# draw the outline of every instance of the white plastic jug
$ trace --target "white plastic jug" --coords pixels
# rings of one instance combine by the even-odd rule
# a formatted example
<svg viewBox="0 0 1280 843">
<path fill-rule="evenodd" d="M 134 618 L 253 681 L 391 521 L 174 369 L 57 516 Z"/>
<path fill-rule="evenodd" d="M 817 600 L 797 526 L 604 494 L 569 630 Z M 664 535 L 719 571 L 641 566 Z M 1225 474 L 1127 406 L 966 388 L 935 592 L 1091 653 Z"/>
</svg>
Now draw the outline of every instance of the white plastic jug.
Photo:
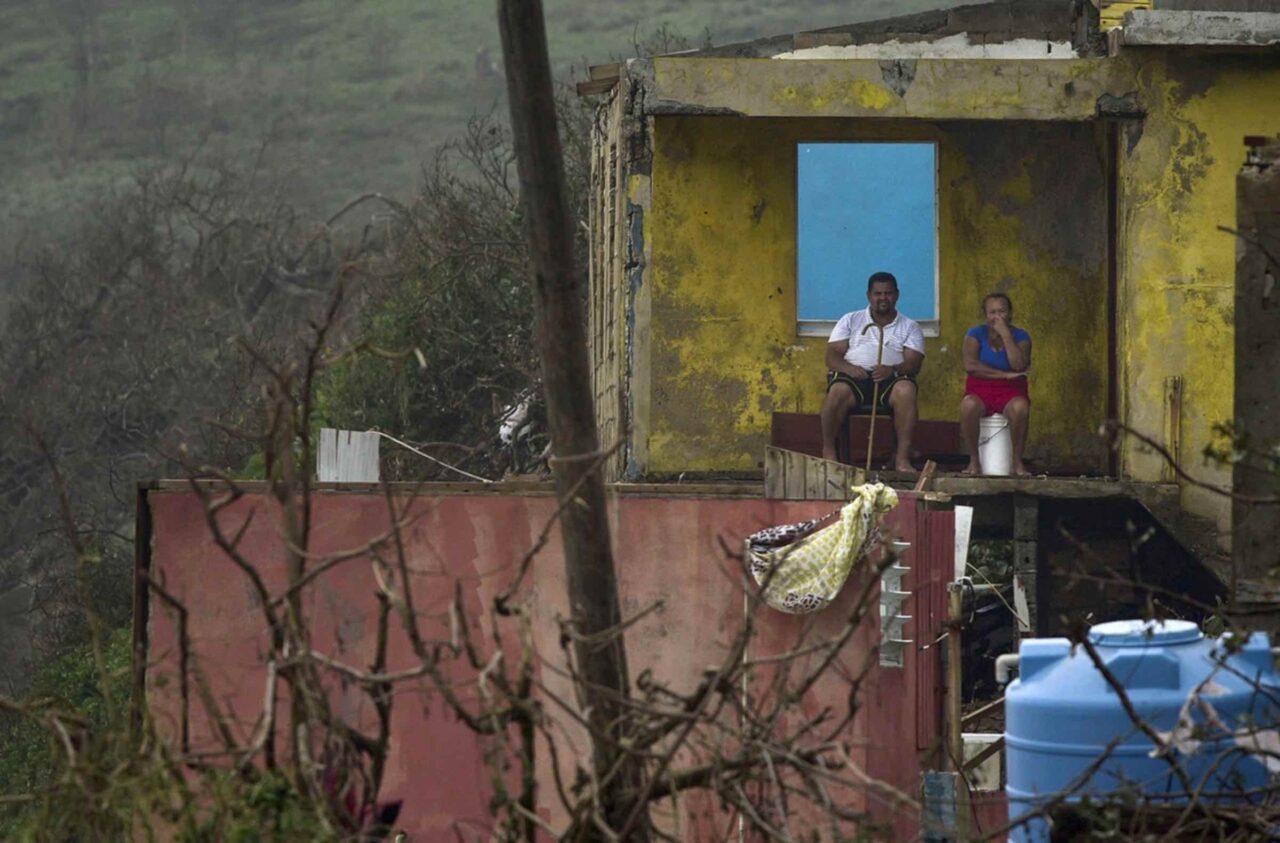
<svg viewBox="0 0 1280 843">
<path fill-rule="evenodd" d="M 1007 417 L 998 413 L 981 419 L 979 427 L 979 459 L 983 475 L 1009 475 L 1012 468 L 1012 440 Z"/>
</svg>

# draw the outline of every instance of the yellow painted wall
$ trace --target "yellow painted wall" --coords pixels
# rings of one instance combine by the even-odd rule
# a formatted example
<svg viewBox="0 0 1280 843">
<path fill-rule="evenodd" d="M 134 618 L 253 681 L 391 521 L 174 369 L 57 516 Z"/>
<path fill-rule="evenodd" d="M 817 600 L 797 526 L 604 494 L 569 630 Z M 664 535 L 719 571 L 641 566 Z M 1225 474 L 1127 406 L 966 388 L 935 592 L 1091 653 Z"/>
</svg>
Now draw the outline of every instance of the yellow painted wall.
<svg viewBox="0 0 1280 843">
<path fill-rule="evenodd" d="M 1217 230 L 1217 226 L 1235 227 L 1235 178 L 1244 159 L 1243 136 L 1274 133 L 1280 125 L 1280 66 L 1274 58 L 1222 56 L 1192 59 L 1185 54 L 1146 52 L 1140 60 L 1129 57 L 1148 114 L 1139 136 L 1130 133 L 1120 165 L 1123 250 L 1120 293 L 1122 395 L 1126 421 L 1137 430 L 1162 440 L 1167 423 L 1164 395 L 1166 377 L 1182 376 L 1181 450 L 1185 467 L 1200 478 L 1229 486 L 1230 473 L 1200 458 L 1205 446 L 1213 440 L 1213 425 L 1233 416 L 1233 297 L 1235 266 L 1235 238 Z M 1184 487 L 1183 506 L 1190 511 L 1215 518 L 1222 529 L 1229 526 L 1230 509 L 1222 497 Z M 1136 479 L 1153 480 L 1161 477 L 1162 460 L 1155 453 L 1131 446 L 1124 449 L 1123 467 Z"/>
<path fill-rule="evenodd" d="M 954 419 L 964 386 L 959 346 L 965 332 L 976 323 L 981 295 L 996 288 L 1014 298 L 1017 322 L 1032 332 L 1034 343 L 1032 456 L 1050 464 L 1106 464 L 1095 432 L 1104 415 L 1106 387 L 1105 256 L 1105 198 L 1098 130 L 1091 124 L 1008 122 L 1000 123 L 693 117 L 655 117 L 652 199 L 645 228 L 652 255 L 648 273 L 650 310 L 635 328 L 649 342 L 648 425 L 633 432 L 648 459 L 641 469 L 655 475 L 685 471 L 751 471 L 760 466 L 773 410 L 817 412 L 824 393 L 824 339 L 798 339 L 795 330 L 795 144 L 803 140 L 874 139 L 933 140 L 940 144 L 940 337 L 927 340 L 927 358 L 920 381 L 922 419 Z M 849 310 L 865 306 L 865 278 L 849 279 Z"/>
<path fill-rule="evenodd" d="M 1100 27 L 1104 32 L 1122 25 L 1124 16 L 1129 12 L 1145 10 L 1153 8 L 1153 0 L 1104 0 L 1100 4 Z"/>
</svg>

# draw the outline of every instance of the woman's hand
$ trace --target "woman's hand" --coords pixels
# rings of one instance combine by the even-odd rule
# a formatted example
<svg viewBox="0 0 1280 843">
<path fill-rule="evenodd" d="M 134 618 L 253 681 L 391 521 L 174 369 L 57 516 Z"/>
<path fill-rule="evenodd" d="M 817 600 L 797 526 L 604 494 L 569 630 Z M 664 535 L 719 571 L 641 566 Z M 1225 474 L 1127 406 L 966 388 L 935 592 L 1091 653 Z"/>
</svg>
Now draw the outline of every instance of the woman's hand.
<svg viewBox="0 0 1280 843">
<path fill-rule="evenodd" d="M 1010 379 L 1025 378 L 1029 376 L 1029 370 L 1024 371 L 1009 371 L 1004 373 L 1004 379 Z"/>
<path fill-rule="evenodd" d="M 988 321 L 989 327 L 1000 335 L 1004 340 L 1012 342 L 1012 335 L 1007 318 L 1002 315 L 997 315 Z"/>
</svg>

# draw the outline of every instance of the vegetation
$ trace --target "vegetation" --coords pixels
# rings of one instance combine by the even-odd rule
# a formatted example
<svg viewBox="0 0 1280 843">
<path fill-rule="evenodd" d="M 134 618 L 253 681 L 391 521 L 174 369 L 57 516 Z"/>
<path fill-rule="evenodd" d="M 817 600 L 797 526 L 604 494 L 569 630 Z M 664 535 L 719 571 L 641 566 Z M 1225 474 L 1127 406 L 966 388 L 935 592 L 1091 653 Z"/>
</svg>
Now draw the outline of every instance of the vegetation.
<svg viewBox="0 0 1280 843">
<path fill-rule="evenodd" d="M 0 397 L 0 645 L 0 692 L 27 696 L 0 716 L 0 792 L 27 795 L 49 782 L 46 797 L 18 803 L 2 829 L 12 839 L 112 839 L 142 814 L 166 819 L 178 839 L 323 839 L 336 833 L 332 801 L 311 782 L 273 770 L 238 776 L 202 770 L 199 812 L 190 808 L 193 791 L 157 742 L 137 739 L 127 712 L 134 481 L 144 477 L 271 472 L 269 434 L 243 430 L 262 388 L 287 369 L 296 337 L 340 284 L 354 305 L 349 321 L 333 321 L 324 351 L 355 349 L 323 370 L 314 422 L 385 430 L 466 470 L 491 477 L 540 469 L 546 440 L 539 402 L 521 221 L 504 121 L 487 114 L 503 97 L 492 6 L 470 0 L 339 2 L 335 0 L 0 0 L 0 177 L 0 246 L 9 263 L 0 268 L 0 363 L 7 375 Z M 851 13 L 818 0 L 771 11 L 722 0 L 604 4 L 556 0 L 548 4 L 556 60 L 566 79 L 571 65 L 684 45 L 679 34 L 713 30 L 721 41 L 842 22 Z M 571 190 L 583 209 L 590 104 L 566 95 L 562 114 Z M 392 476 L 432 477 L 448 471 L 405 454 L 388 462 Z M 878 0 L 857 9 L 863 17 L 911 11 L 937 3 Z M 93 809 L 71 816 L 59 806 L 86 794 Z M 660 27 L 656 42 L 638 44 L 639 21 Z M 496 433 L 515 411 L 524 419 L 504 438 Z"/>
<path fill-rule="evenodd" d="M 369 0 L 359 3 L 336 0 L 4 0 L 0 5 L 0 76 L 0 181 L 7 186 L 0 198 L 0 245 L 6 253 L 13 244 L 56 230 L 103 189 L 121 186 L 140 168 L 186 156 L 197 146 L 230 160 L 251 161 L 267 141 L 262 166 L 287 182 L 287 200 L 309 215 L 327 213 L 358 193 L 375 190 L 407 200 L 429 150 L 460 136 L 475 113 L 506 116 L 493 4 L 476 0 Z M 636 54 L 639 36 L 661 28 L 697 40 L 712 34 L 719 43 L 949 5 L 938 0 L 870 0 L 854 5 L 806 0 L 783 5 L 733 0 L 598 2 L 594 0 L 548 0 L 551 54 L 563 79 L 577 66 Z"/>
</svg>

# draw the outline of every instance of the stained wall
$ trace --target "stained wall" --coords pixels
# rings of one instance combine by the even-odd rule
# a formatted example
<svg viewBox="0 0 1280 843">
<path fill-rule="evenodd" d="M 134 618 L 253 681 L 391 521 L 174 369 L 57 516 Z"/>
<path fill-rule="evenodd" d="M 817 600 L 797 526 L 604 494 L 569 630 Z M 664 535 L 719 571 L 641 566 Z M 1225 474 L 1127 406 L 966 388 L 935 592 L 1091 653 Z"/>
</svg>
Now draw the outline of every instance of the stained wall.
<svg viewBox="0 0 1280 843">
<path fill-rule="evenodd" d="M 1035 416 L 1029 454 L 1043 465 L 1099 471 L 1106 457 L 1095 433 L 1105 414 L 1107 380 L 1105 155 L 1099 127 L 1090 123 L 1011 121 L 994 122 L 704 117 L 658 117 L 653 120 L 652 194 L 645 231 L 651 255 L 648 323 L 649 384 L 632 384 L 649 395 L 647 424 L 637 428 L 651 475 L 692 471 L 750 471 L 759 468 L 774 411 L 818 412 L 824 394 L 824 338 L 800 338 L 796 332 L 796 143 L 817 140 L 924 140 L 938 143 L 940 336 L 926 340 L 926 363 L 919 382 L 922 419 L 954 419 L 963 390 L 961 343 L 965 332 L 977 322 L 981 296 L 998 289 L 1015 300 L 1015 321 L 1032 332 L 1035 353 L 1031 389 Z M 849 310 L 866 306 L 864 278 L 849 278 Z M 850 201 L 874 202 L 876 197 L 850 197 Z"/>
<path fill-rule="evenodd" d="M 1259 54 L 1196 54 L 1185 51 L 1133 51 L 1125 56 L 1146 117 L 1129 123 L 1123 137 L 1120 164 L 1120 241 L 1122 245 L 1118 309 L 1123 420 L 1137 431 L 1175 448 L 1185 468 L 1204 481 L 1229 487 L 1231 470 L 1202 456 L 1206 447 L 1223 441 L 1214 428 L 1233 416 L 1235 237 L 1220 228 L 1236 228 L 1235 179 L 1245 158 L 1244 136 L 1272 133 L 1280 123 L 1280 58 Z M 1184 483 L 1183 508 L 1216 520 L 1225 541 L 1230 533 L 1230 505 L 1225 498 Z M 1155 480 L 1170 475 L 1160 454 L 1130 441 L 1123 450 L 1123 468 L 1134 479 Z M 1170 378 L 1180 378 L 1181 402 L 1168 401 Z"/>
<path fill-rule="evenodd" d="M 401 536 L 421 633 L 430 642 L 460 640 L 456 619 L 465 614 L 482 664 L 501 650 L 508 666 L 521 655 L 518 619 L 494 616 L 494 598 L 512 588 L 523 562 L 545 531 L 550 531 L 511 601 L 529 613 L 528 643 L 535 655 L 539 699 L 558 753 L 560 781 L 571 782 L 589 746 L 577 723 L 559 619 L 570 616 L 554 495 L 494 493 L 491 487 L 434 493 L 429 485 L 392 495 L 405 524 Z M 610 505 L 622 614 L 635 621 L 625 635 L 630 673 L 688 695 L 729 653 L 748 606 L 741 567 L 724 549 L 736 550 L 746 536 L 762 527 L 825 515 L 833 504 L 685 495 L 612 495 Z M 217 701 L 219 722 L 244 745 L 253 739 L 266 697 L 269 642 L 261 602 L 249 578 L 211 539 L 201 499 L 190 491 L 153 491 L 146 497 L 154 530 L 148 544 L 148 573 L 187 608 L 189 716 L 184 719 L 181 627 L 171 605 L 152 594 L 144 603 L 145 691 L 161 737 L 177 747 L 187 721 L 192 750 L 213 752 L 223 747 L 195 685 L 195 667 Z M 860 771 L 914 794 L 922 764 L 937 743 L 941 723 L 940 650 L 907 648 L 904 668 L 880 668 L 869 656 L 879 635 L 875 614 L 854 614 L 869 569 L 860 565 L 837 600 L 820 613 L 798 617 L 760 608 L 747 658 L 762 660 L 749 689 L 754 699 L 768 698 L 772 663 L 768 657 L 835 639 L 852 619 L 862 619 L 833 665 L 806 694 L 788 705 L 778 727 L 791 729 L 820 716 Z M 428 680 L 410 678 L 396 687 L 383 798 L 404 800 L 399 826 L 416 841 L 454 841 L 494 832 L 487 805 L 494 786 L 484 758 L 487 745 L 454 716 Z M 378 637 L 375 562 L 361 550 L 385 535 L 390 521 L 382 492 L 315 494 L 311 565 L 352 550 L 301 590 L 313 650 L 361 671 L 373 664 Z M 954 514 L 926 509 L 907 494 L 886 520 L 886 531 L 914 543 L 906 555 L 910 639 L 934 641 L 944 630 L 945 583 L 953 567 Z M 275 597 L 286 589 L 279 513 L 270 498 L 251 491 L 216 517 Z M 728 818 L 705 793 L 692 792 L 658 806 L 661 819 L 679 840 L 721 839 Z M 832 796 L 850 810 L 867 809 L 911 839 L 918 818 L 910 811 L 833 782 Z M 549 742 L 537 747 L 539 815 L 557 827 L 565 823 Z M 331 705 L 347 721 L 372 730 L 375 712 L 367 695 L 333 675 Z M 419 665 L 402 625 L 393 621 L 388 636 L 387 671 L 410 670 Z M 441 668 L 468 707 L 481 705 L 475 670 L 447 658 Z M 707 762 L 703 747 L 693 746 L 676 758 L 677 767 Z M 869 667 L 856 696 L 858 710 L 851 711 L 851 681 Z M 812 651 L 792 667 L 801 673 L 824 656 Z M 727 736 L 736 728 L 737 711 L 725 710 Z"/>
</svg>

